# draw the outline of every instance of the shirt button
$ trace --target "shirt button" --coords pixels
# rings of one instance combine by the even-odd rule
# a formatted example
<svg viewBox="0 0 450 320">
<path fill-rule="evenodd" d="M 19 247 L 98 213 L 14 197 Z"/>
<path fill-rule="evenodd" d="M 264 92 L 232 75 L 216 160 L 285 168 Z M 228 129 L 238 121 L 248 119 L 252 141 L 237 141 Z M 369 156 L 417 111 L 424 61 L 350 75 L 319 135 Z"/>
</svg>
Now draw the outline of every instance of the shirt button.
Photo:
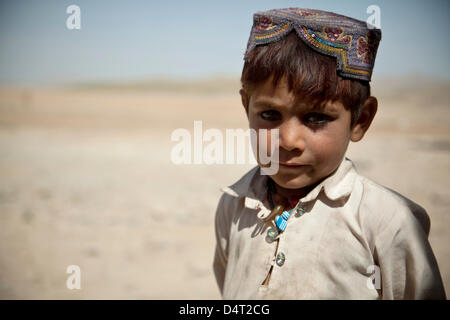
<svg viewBox="0 0 450 320">
<path fill-rule="evenodd" d="M 301 217 L 306 211 L 305 208 L 301 207 L 298 207 L 296 210 L 295 216 L 297 217 Z"/>
<path fill-rule="evenodd" d="M 277 255 L 276 260 L 276 264 L 281 267 L 284 264 L 285 260 L 285 254 L 283 252 L 279 252 Z"/>
<path fill-rule="evenodd" d="M 275 228 L 269 228 L 267 232 L 267 236 L 271 242 L 272 241 L 273 241 L 278 237 L 279 233 Z"/>
</svg>

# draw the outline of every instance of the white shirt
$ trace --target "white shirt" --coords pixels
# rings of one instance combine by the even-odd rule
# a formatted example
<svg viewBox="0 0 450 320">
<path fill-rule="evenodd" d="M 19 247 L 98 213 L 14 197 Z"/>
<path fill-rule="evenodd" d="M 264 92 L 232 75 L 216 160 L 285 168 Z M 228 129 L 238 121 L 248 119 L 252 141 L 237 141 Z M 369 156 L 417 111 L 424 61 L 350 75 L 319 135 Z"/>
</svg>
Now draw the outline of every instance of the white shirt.
<svg viewBox="0 0 450 320">
<path fill-rule="evenodd" d="M 268 176 L 262 175 L 258 166 L 251 170 L 232 186 L 224 188 L 216 211 L 215 226 L 217 244 L 213 266 L 218 285 L 224 299 L 445 299 L 445 293 L 437 263 L 428 240 L 430 225 L 429 218 L 424 209 L 399 194 L 380 185 L 358 174 L 350 160 L 345 158 L 336 171 L 299 200 L 299 205 L 307 211 L 301 216 L 291 215 L 287 222 L 287 227 L 277 241 L 270 242 L 266 236 L 267 227 L 263 220 L 271 213 L 266 198 Z M 276 256 L 281 252 L 285 254 L 285 262 L 281 266 L 276 263 Z M 269 284 L 261 285 L 271 269 Z"/>
</svg>

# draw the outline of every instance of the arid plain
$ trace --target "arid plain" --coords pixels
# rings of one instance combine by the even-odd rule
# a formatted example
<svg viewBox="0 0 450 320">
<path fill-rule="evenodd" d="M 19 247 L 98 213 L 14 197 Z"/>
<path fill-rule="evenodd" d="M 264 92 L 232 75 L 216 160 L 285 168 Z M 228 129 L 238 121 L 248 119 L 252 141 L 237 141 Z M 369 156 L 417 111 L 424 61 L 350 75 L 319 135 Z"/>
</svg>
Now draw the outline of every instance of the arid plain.
<svg viewBox="0 0 450 320">
<path fill-rule="evenodd" d="M 240 103 L 237 77 L 208 79 L 187 82 L 159 81 L 121 85 L 25 88 L 4 87 L 0 89 L 0 299 L 220 299 L 212 270 L 214 247 L 214 214 L 222 186 L 230 185 L 251 168 L 252 164 L 238 165 L 176 165 L 171 160 L 171 151 L 176 143 L 171 140 L 171 133 L 179 127 L 193 132 L 194 120 L 202 120 L 204 130 L 209 128 L 226 129 L 247 128 L 246 118 Z M 403 194 L 425 208 L 431 219 L 430 239 L 448 294 L 450 287 L 450 82 L 411 76 L 403 78 L 378 79 L 374 81 L 373 94 L 379 98 L 379 110 L 372 127 L 363 141 L 350 146 L 347 156 L 354 161 L 360 173 Z M 77 264 L 81 270 L 81 290 L 68 290 L 66 268 Z"/>
</svg>

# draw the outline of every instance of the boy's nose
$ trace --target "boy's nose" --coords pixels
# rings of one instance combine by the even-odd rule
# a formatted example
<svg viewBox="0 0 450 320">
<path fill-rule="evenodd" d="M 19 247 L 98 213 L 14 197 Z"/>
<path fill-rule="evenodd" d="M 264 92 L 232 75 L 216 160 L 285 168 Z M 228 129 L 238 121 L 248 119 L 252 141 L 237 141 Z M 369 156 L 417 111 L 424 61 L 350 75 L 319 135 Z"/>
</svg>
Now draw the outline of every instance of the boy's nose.
<svg viewBox="0 0 450 320">
<path fill-rule="evenodd" d="M 279 146 L 284 149 L 288 151 L 299 151 L 303 152 L 306 146 L 304 138 L 304 129 L 305 129 L 298 119 L 293 118 L 286 121 L 279 127 Z"/>
</svg>

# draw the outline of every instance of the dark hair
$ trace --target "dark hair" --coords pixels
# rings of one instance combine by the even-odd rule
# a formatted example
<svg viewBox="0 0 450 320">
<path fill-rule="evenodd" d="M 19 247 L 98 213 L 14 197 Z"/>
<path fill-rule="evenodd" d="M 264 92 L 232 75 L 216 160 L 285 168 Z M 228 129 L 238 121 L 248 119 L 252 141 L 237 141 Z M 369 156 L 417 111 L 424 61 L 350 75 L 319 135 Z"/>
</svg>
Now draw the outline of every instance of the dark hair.
<svg viewBox="0 0 450 320">
<path fill-rule="evenodd" d="M 248 55 L 242 71 L 241 81 L 243 89 L 251 94 L 251 87 L 263 83 L 273 75 L 273 86 L 277 85 L 281 78 L 286 77 L 289 86 L 289 90 L 298 95 L 304 96 L 316 102 L 341 101 L 345 107 L 351 111 L 352 126 L 358 118 L 363 103 L 370 95 L 370 84 L 366 81 L 344 78 L 337 74 L 335 58 L 316 52 L 301 40 L 293 30 L 289 35 L 278 41 L 265 45 L 257 46 Z"/>
</svg>

